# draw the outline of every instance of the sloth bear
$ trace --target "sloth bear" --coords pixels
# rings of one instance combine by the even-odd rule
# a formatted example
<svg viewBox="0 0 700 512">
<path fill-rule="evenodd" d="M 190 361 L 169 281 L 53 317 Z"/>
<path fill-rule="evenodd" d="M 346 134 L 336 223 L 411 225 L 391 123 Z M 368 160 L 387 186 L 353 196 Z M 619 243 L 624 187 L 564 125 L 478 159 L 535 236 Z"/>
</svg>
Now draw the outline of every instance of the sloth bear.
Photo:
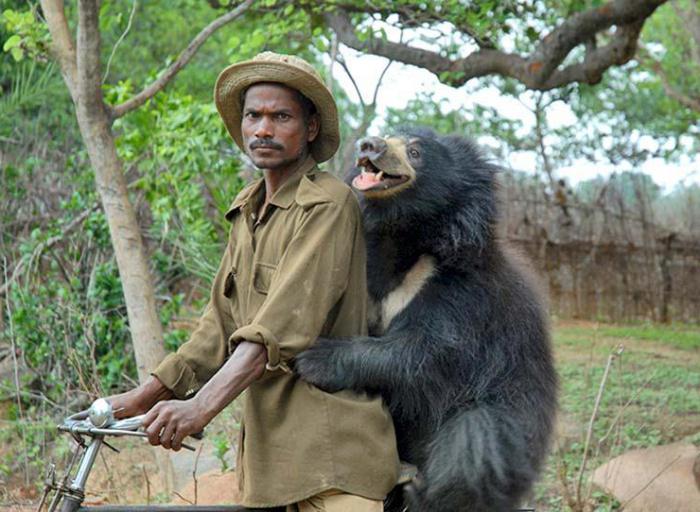
<svg viewBox="0 0 700 512">
<path fill-rule="evenodd" d="M 517 507 L 534 482 L 546 456 L 555 413 L 557 381 L 550 350 L 547 314 L 527 267 L 497 238 L 496 168 L 472 141 L 458 136 L 440 136 L 427 129 L 409 129 L 387 138 L 369 137 L 358 141 L 358 168 L 351 177 L 352 187 L 359 192 L 367 243 L 367 266 L 370 301 L 370 335 L 346 340 L 322 338 L 296 358 L 295 369 L 302 378 L 330 393 L 345 388 L 382 395 L 394 419 L 400 457 L 418 467 L 418 475 L 403 493 L 398 487 L 387 499 L 387 510 L 408 510 L 412 512 L 510 511 Z"/>
</svg>

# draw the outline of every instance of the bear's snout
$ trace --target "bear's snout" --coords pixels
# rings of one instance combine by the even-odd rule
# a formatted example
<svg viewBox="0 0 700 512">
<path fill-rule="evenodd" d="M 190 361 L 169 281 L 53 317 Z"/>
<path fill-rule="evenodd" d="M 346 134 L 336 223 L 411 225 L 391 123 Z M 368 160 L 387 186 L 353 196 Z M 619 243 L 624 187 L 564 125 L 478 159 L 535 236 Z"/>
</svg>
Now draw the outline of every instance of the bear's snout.
<svg viewBox="0 0 700 512">
<path fill-rule="evenodd" d="M 367 158 L 371 160 L 381 157 L 387 151 L 387 144 L 382 138 L 373 136 L 371 137 L 365 137 L 358 140 L 357 146 L 358 159 Z"/>
</svg>

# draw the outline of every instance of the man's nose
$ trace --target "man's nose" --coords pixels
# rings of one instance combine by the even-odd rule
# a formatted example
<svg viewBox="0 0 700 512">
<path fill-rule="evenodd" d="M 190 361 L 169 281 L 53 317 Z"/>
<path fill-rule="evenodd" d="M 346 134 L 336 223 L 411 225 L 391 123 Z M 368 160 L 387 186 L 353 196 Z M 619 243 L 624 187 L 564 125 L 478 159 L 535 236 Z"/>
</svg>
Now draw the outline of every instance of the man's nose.
<svg viewBox="0 0 700 512">
<path fill-rule="evenodd" d="M 258 121 L 255 128 L 254 135 L 258 138 L 272 138 L 274 133 L 272 120 L 267 116 L 261 116 Z"/>
<path fill-rule="evenodd" d="M 356 145 L 358 157 L 361 158 L 366 157 L 372 159 L 380 157 L 387 149 L 387 145 L 383 138 L 377 137 L 366 137 L 358 140 Z"/>
</svg>

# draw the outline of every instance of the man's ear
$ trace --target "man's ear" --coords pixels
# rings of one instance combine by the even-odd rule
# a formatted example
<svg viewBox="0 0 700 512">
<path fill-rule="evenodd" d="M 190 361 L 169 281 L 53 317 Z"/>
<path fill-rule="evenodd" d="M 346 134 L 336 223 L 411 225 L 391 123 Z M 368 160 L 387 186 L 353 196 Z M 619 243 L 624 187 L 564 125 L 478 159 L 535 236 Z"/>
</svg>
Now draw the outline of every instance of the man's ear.
<svg viewBox="0 0 700 512">
<path fill-rule="evenodd" d="M 318 114 L 314 114 L 309 117 L 307 128 L 307 142 L 313 142 L 318 135 L 320 128 L 320 117 Z"/>
</svg>

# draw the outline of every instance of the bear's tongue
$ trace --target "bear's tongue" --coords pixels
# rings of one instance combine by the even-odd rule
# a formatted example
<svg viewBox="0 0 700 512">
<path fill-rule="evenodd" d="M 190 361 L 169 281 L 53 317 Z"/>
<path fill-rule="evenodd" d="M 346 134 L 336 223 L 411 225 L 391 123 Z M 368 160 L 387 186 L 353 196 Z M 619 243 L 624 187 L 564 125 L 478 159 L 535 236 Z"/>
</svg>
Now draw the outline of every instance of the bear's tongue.
<svg viewBox="0 0 700 512">
<path fill-rule="evenodd" d="M 382 180 L 382 173 L 374 173 L 362 171 L 360 175 L 356 176 L 353 180 L 352 185 L 357 189 L 362 191 L 367 190 L 374 187 L 379 184 Z"/>
</svg>

